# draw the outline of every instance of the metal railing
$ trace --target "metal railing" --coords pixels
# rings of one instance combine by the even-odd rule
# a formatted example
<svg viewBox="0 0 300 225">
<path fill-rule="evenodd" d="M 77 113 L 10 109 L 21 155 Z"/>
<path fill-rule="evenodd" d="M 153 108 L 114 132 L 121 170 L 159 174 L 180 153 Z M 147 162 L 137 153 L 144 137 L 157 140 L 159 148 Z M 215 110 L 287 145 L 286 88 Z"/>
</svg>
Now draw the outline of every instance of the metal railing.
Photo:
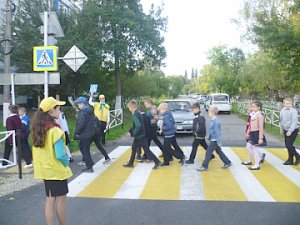
<svg viewBox="0 0 300 225">
<path fill-rule="evenodd" d="M 278 110 L 266 108 L 262 108 L 264 109 L 262 110 L 265 116 L 265 122 L 271 125 L 271 126 L 280 127 L 280 111 Z M 248 115 L 248 106 L 249 102 L 238 102 L 238 110 L 240 114 Z M 298 124 L 300 127 L 300 116 L 298 113 Z"/>
<path fill-rule="evenodd" d="M 17 160 L 16 143 L 16 138 L 15 131 L 13 130 L 11 131 L 2 131 L 0 132 L 0 136 L 5 135 L 4 137 L 0 139 L 0 143 L 3 142 L 4 142 L 11 136 L 12 138 L 13 146 L 12 150 L 13 154 L 13 161 L 8 160 L 3 158 L 0 158 L 0 162 L 2 163 L 2 161 L 6 162 L 7 164 L 6 166 L 2 166 L 2 168 L 6 168 L 11 167 L 17 165 Z"/>
<path fill-rule="evenodd" d="M 118 110 L 113 110 L 109 111 L 110 115 L 110 118 L 109 129 L 111 129 L 120 125 L 121 125 L 123 129 L 123 120 L 124 116 L 123 113 L 123 109 L 116 109 Z"/>
</svg>

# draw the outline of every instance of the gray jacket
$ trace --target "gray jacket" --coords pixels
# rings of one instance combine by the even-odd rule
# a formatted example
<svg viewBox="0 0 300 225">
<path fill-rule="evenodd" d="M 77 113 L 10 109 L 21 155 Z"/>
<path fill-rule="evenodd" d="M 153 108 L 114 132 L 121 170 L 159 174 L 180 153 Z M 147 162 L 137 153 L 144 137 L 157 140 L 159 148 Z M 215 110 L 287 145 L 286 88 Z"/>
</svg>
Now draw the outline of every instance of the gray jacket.
<svg viewBox="0 0 300 225">
<path fill-rule="evenodd" d="M 288 108 L 283 108 L 280 113 L 280 128 L 281 132 L 286 131 L 290 131 L 292 132 L 299 127 L 298 122 L 298 114 L 297 110 L 293 108 L 287 109 Z"/>
</svg>

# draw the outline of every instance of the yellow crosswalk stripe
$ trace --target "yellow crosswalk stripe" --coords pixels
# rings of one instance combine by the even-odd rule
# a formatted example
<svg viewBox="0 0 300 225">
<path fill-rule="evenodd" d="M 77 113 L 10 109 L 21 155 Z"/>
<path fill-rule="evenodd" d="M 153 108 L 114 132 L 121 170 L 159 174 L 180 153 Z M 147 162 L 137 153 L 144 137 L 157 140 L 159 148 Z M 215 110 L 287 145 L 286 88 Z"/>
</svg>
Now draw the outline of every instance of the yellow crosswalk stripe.
<svg viewBox="0 0 300 225">
<path fill-rule="evenodd" d="M 222 169 L 223 163 L 219 158 L 217 154 L 215 153 L 216 158 L 211 161 L 209 165 L 209 171 L 205 172 L 199 173 L 202 177 L 205 199 L 208 200 L 231 201 L 247 201 L 246 197 L 233 176 L 229 169 Z M 201 165 L 204 158 L 205 152 L 197 150 L 201 160 Z"/>
<path fill-rule="evenodd" d="M 104 198 L 113 198 L 114 196 L 128 177 L 132 171 L 134 169 L 130 168 L 123 168 L 122 165 L 128 161 L 130 157 L 131 152 L 131 148 L 126 152 L 111 165 L 99 176 L 88 185 L 78 196 L 81 197 Z"/>
<path fill-rule="evenodd" d="M 261 170 L 257 171 L 252 171 L 252 172 L 256 178 L 265 188 L 271 195 L 276 201 L 283 202 L 300 202 L 300 188 L 292 182 L 285 176 L 276 169 L 270 164 L 267 161 L 267 155 L 265 163 L 261 166 Z M 247 152 L 245 148 L 232 148 L 236 155 L 238 155 L 242 162 L 247 158 Z"/>
<path fill-rule="evenodd" d="M 268 148 L 266 149 L 275 155 L 282 160 L 283 160 L 283 162 L 287 160 L 288 156 L 288 154 L 286 149 L 278 149 L 272 148 Z M 300 171 L 300 165 L 296 166 L 291 166 L 294 168 L 299 171 Z"/>
<path fill-rule="evenodd" d="M 151 173 L 140 197 L 142 199 L 168 200 L 179 200 L 180 196 L 180 191 L 181 169 L 181 164 L 176 161 L 178 161 L 175 157 L 173 162 L 170 162 L 170 166 L 162 167 L 156 170 Z"/>
</svg>

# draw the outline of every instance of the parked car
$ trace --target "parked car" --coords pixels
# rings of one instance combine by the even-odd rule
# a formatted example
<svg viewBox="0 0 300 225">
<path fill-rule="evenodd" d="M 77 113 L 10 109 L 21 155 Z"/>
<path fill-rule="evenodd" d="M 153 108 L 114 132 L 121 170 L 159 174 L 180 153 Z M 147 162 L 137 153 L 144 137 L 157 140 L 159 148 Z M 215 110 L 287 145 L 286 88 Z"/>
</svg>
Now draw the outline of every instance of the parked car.
<svg viewBox="0 0 300 225">
<path fill-rule="evenodd" d="M 206 98 L 207 100 L 207 95 L 200 95 L 199 100 L 198 99 L 199 104 L 205 104 Z"/>
<path fill-rule="evenodd" d="M 211 107 L 217 107 L 220 112 L 227 112 L 229 115 L 231 111 L 231 105 L 229 95 L 224 93 L 215 93 L 208 96 L 205 102 L 205 108 L 207 112 L 210 106 Z"/>
<path fill-rule="evenodd" d="M 191 106 L 192 104 L 190 100 L 184 99 L 176 99 L 174 100 L 165 100 L 164 102 L 168 103 L 176 124 L 176 133 L 181 133 L 192 134 L 193 132 L 193 123 L 194 115 L 192 111 L 191 110 Z M 160 131 L 160 127 L 162 123 L 162 115 L 159 119 L 158 124 L 158 132 Z"/>
</svg>

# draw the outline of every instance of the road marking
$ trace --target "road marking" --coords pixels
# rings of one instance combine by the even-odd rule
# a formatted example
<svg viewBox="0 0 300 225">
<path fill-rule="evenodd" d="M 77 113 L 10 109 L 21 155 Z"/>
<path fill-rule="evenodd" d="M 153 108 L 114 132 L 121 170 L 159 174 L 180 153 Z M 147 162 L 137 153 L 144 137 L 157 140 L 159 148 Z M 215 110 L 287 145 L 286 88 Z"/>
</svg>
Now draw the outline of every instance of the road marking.
<svg viewBox="0 0 300 225">
<path fill-rule="evenodd" d="M 287 150 L 286 149 L 282 149 L 269 148 L 267 149 L 269 153 L 270 152 L 275 155 L 282 160 L 280 164 L 282 165 L 283 162 L 287 160 L 288 156 Z M 300 171 L 300 165 L 296 166 L 290 166 L 293 168 L 299 171 Z"/>
<path fill-rule="evenodd" d="M 247 198 L 232 174 L 230 169 L 222 169 L 223 163 L 214 151 L 216 158 L 212 160 L 209 165 L 209 171 L 201 172 L 204 189 L 205 200 L 233 201 L 247 201 Z M 205 152 L 197 152 L 201 156 L 200 158 L 204 159 Z"/>
<path fill-rule="evenodd" d="M 264 187 L 275 200 L 279 202 L 300 202 L 300 191 L 299 187 L 292 182 L 287 178 L 288 174 L 284 174 L 284 175 L 268 162 L 271 161 L 272 165 L 274 163 L 271 159 L 271 154 L 267 153 L 265 162 L 261 166 L 261 170 L 255 171 L 251 171 L 256 178 Z M 241 159 L 246 159 L 248 154 L 247 151 L 240 151 L 234 150 L 235 154 Z M 264 152 L 266 151 L 261 150 Z"/>
<path fill-rule="evenodd" d="M 69 190 L 68 197 L 75 197 L 81 192 L 96 178 L 105 171 L 110 164 L 106 165 L 103 165 L 104 159 L 104 158 L 97 162 L 94 166 L 94 173 L 83 173 L 73 180 L 68 184 Z M 113 158 L 118 158 L 126 152 L 131 147 L 127 146 L 119 146 L 109 154 L 110 158 L 115 159 Z M 114 160 L 111 164 L 115 163 Z"/>
<path fill-rule="evenodd" d="M 165 200 L 178 200 L 180 196 L 180 189 L 181 169 L 181 165 L 175 157 L 174 156 L 174 161 L 170 162 L 170 166 L 162 167 L 159 168 L 151 173 L 146 184 L 145 185 L 140 197 L 142 199 Z"/>
<path fill-rule="evenodd" d="M 196 164 L 187 164 L 181 168 L 181 177 L 180 196 L 180 200 L 203 200 L 205 199 L 203 190 L 203 186 L 201 174 L 196 170 L 199 166 L 199 161 L 196 156 L 195 163 Z M 186 157 L 190 157 L 189 156 L 191 152 L 191 147 L 183 147 L 182 149 Z M 204 151 L 203 148 L 199 148 L 198 151 Z"/>
<path fill-rule="evenodd" d="M 266 149 L 261 149 L 263 153 L 264 151 L 265 153 L 269 163 L 286 177 L 299 187 L 300 187 L 300 172 L 295 169 L 291 166 L 289 166 L 283 165 L 281 160 L 269 151 Z"/>
<path fill-rule="evenodd" d="M 139 198 L 148 179 L 152 171 L 155 173 L 152 168 L 153 168 L 154 164 L 153 162 L 149 163 L 145 162 L 143 163 L 139 163 L 134 169 L 128 178 L 119 190 L 114 197 L 114 198 L 133 199 L 139 199 Z M 159 155 L 161 151 L 158 147 L 151 147 L 151 151 L 157 156 Z M 157 168 L 160 169 L 162 168 Z"/>
<path fill-rule="evenodd" d="M 239 157 L 234 153 L 232 149 L 236 151 L 246 151 L 246 149 L 238 148 L 234 148 L 225 147 L 221 148 L 223 149 L 226 155 L 231 161 L 233 165 L 230 168 L 231 171 L 234 177 L 244 193 L 249 201 L 275 202 L 273 198 L 266 190 L 250 171 L 247 167 L 241 164 L 241 161 Z"/>
<path fill-rule="evenodd" d="M 131 152 L 131 151 L 130 147 L 129 150 L 127 147 L 127 151 L 123 154 L 114 162 L 110 165 L 99 175 L 90 182 L 88 186 L 77 195 L 80 197 L 89 197 L 102 198 L 100 197 L 107 198 L 112 198 L 117 191 L 120 187 L 122 183 L 126 180 L 130 173 L 131 173 L 132 169 L 129 169 L 119 170 L 119 168 L 122 168 L 122 164 L 126 163 L 129 157 Z"/>
</svg>

